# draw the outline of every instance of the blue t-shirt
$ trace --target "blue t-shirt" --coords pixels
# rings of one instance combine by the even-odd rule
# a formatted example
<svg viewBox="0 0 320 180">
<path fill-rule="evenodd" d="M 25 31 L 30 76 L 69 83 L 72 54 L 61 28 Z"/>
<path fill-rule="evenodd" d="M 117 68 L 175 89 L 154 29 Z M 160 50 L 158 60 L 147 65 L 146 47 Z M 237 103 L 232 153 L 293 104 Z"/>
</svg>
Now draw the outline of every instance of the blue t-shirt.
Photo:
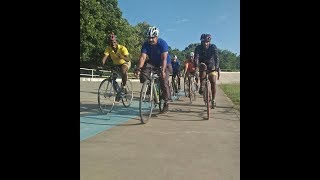
<svg viewBox="0 0 320 180">
<path fill-rule="evenodd" d="M 173 61 L 171 62 L 173 71 L 175 73 L 180 71 L 180 62 L 177 58 L 176 62 Z"/>
<path fill-rule="evenodd" d="M 166 41 L 160 38 L 158 38 L 158 41 L 156 45 L 153 45 L 155 46 L 149 44 L 147 40 L 144 44 L 143 44 L 141 49 L 141 53 L 146 53 L 151 61 L 151 65 L 152 64 L 155 66 L 162 66 L 161 53 L 166 52 L 168 52 L 168 50 L 169 49 L 167 44 Z M 170 53 L 168 53 L 167 58 L 167 64 L 170 64 L 171 62 L 171 58 L 169 54 Z"/>
</svg>

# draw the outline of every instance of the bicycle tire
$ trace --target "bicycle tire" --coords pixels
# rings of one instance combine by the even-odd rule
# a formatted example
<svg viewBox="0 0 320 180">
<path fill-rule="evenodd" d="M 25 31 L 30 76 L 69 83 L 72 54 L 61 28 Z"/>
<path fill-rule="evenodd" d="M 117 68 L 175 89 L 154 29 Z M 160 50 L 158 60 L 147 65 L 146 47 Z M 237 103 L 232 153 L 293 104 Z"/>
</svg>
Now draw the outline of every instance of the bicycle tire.
<svg viewBox="0 0 320 180">
<path fill-rule="evenodd" d="M 188 86 L 188 79 L 187 81 L 188 77 L 186 75 L 184 78 L 184 87 L 185 97 L 188 97 L 188 89 L 190 89 L 186 86 Z"/>
<path fill-rule="evenodd" d="M 159 103 L 159 108 L 160 114 L 162 112 L 164 105 L 163 93 L 161 89 L 160 81 L 157 81 L 157 85 L 156 83 L 157 87 L 157 92 L 159 101 L 158 105 Z M 172 97 L 172 102 L 174 100 L 172 96 L 171 99 Z"/>
<path fill-rule="evenodd" d="M 173 94 L 174 100 L 179 100 L 180 99 L 179 94 L 178 84 L 177 80 L 177 76 L 173 79 L 172 83 L 173 89 Z"/>
<path fill-rule="evenodd" d="M 122 102 L 125 107 L 130 107 L 133 97 L 133 86 L 131 80 L 128 79 L 126 82 L 126 92 L 122 98 Z"/>
<path fill-rule="evenodd" d="M 142 124 L 145 124 L 150 120 L 151 116 L 154 106 L 153 89 L 150 80 L 146 80 L 143 84 L 141 89 L 140 94 L 139 108 L 140 120 Z M 150 86 L 149 94 L 147 93 Z"/>
<path fill-rule="evenodd" d="M 115 94 L 116 94 L 113 87 L 111 82 L 108 81 L 108 79 L 104 79 L 100 84 L 99 86 L 98 93 L 98 105 L 101 112 L 101 113 L 106 114 L 110 113 L 113 109 L 115 104 Z"/>
<path fill-rule="evenodd" d="M 205 84 L 206 93 L 205 91 L 206 97 L 206 102 L 207 114 L 207 118 L 209 121 L 210 115 L 210 108 L 211 110 L 210 103 L 210 96 L 209 83 L 207 79 L 206 82 L 206 86 Z"/>
<path fill-rule="evenodd" d="M 193 99 L 191 100 L 195 101 L 196 101 L 196 99 L 197 87 L 195 79 L 193 76 L 192 81 L 192 91 Z"/>
</svg>

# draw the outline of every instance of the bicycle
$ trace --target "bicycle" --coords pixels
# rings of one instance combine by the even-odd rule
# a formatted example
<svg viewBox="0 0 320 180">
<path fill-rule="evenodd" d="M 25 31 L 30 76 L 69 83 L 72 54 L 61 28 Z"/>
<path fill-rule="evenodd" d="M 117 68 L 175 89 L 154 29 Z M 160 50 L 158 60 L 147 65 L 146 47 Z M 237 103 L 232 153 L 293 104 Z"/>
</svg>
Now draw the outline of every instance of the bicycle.
<svg viewBox="0 0 320 180">
<path fill-rule="evenodd" d="M 210 111 L 211 107 L 210 105 L 212 100 L 211 85 L 211 84 L 208 77 L 210 75 L 208 75 L 209 73 L 208 72 L 207 65 L 203 63 L 200 63 L 204 65 L 204 71 L 206 71 L 206 75 L 204 81 L 203 98 L 205 104 L 207 109 L 207 119 L 211 118 L 210 117 Z"/>
<path fill-rule="evenodd" d="M 190 103 L 191 105 L 192 101 L 195 101 L 196 99 L 196 93 L 198 90 L 198 86 L 197 86 L 195 78 L 197 76 L 190 74 L 192 73 L 188 73 L 188 77 L 187 75 L 184 79 L 184 86 L 185 96 L 189 98 L 190 99 Z"/>
<path fill-rule="evenodd" d="M 161 68 L 149 67 L 151 70 L 150 77 L 143 83 L 140 94 L 139 109 L 141 123 L 146 124 L 150 119 L 154 108 L 155 108 L 158 104 L 159 108 L 160 113 L 163 109 L 164 101 L 162 97 L 162 92 L 160 84 L 160 76 Z"/>
<path fill-rule="evenodd" d="M 171 86 L 170 88 L 171 90 L 172 101 L 174 99 L 179 100 L 180 96 L 179 96 L 178 81 L 179 76 L 177 74 L 173 79 L 172 77 Z"/>
<path fill-rule="evenodd" d="M 125 88 L 122 89 L 119 85 L 116 79 L 119 75 L 120 70 L 120 66 L 115 66 L 111 68 L 110 67 L 111 74 L 110 76 L 103 80 L 100 84 L 98 91 L 98 105 L 100 110 L 103 114 L 107 114 L 111 112 L 112 111 L 114 107 L 116 102 L 120 102 L 121 99 L 123 106 L 125 107 L 130 107 L 133 97 L 133 87 L 131 81 L 132 80 L 127 79 L 126 83 Z"/>
</svg>

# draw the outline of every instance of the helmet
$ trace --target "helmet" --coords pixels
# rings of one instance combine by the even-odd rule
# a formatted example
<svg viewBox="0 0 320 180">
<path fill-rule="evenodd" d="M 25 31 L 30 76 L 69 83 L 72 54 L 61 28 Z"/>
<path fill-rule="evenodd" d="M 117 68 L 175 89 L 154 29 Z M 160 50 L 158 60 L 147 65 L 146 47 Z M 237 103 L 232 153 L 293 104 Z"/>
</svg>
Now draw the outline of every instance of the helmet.
<svg viewBox="0 0 320 180">
<path fill-rule="evenodd" d="M 115 33 L 112 33 L 108 35 L 108 41 L 117 41 L 116 35 L 113 34 Z"/>
<path fill-rule="evenodd" d="M 147 32 L 147 36 L 150 37 L 160 36 L 159 35 L 159 29 L 157 27 L 153 26 L 154 27 L 149 27 Z"/>
<path fill-rule="evenodd" d="M 174 54 L 173 59 L 175 59 L 176 61 L 177 57 L 176 54 L 175 56 Z"/>
<path fill-rule="evenodd" d="M 185 55 L 185 57 L 189 59 L 189 58 L 194 57 L 194 52 L 190 52 L 190 53 Z"/>
<path fill-rule="evenodd" d="M 211 35 L 209 34 L 202 34 L 200 38 L 201 41 L 209 41 L 210 43 L 211 39 Z"/>
</svg>

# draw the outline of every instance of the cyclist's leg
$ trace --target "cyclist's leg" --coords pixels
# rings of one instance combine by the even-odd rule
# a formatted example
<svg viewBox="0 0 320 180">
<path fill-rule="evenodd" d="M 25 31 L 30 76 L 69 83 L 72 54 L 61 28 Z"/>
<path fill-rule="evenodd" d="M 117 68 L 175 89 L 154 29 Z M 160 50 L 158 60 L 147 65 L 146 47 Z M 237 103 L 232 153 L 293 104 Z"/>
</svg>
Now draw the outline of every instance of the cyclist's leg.
<svg viewBox="0 0 320 180">
<path fill-rule="evenodd" d="M 146 62 L 146 64 L 145 62 L 140 72 L 140 77 L 139 75 L 140 83 L 144 83 L 145 81 L 150 79 L 151 70 L 154 66 Z M 147 93 L 149 96 L 151 89 L 151 88 L 149 85 Z"/>
<path fill-rule="evenodd" d="M 216 86 L 217 72 L 213 70 L 211 73 L 210 71 L 209 78 L 211 85 L 212 101 L 212 107 L 214 108 L 216 105 L 215 99 L 216 91 Z"/>
<path fill-rule="evenodd" d="M 140 82 L 140 83 L 144 83 L 147 79 L 150 79 L 151 68 L 154 66 L 150 64 L 146 62 L 145 62 L 143 67 L 142 68 L 140 72 L 140 78 L 139 76 Z"/>
<path fill-rule="evenodd" d="M 194 80 L 196 91 L 200 90 L 199 89 L 199 82 L 198 77 L 195 71 L 189 73 L 193 76 L 194 76 Z"/>
<path fill-rule="evenodd" d="M 169 81 L 169 75 L 172 71 L 172 66 L 171 64 L 167 64 L 167 66 L 165 70 L 166 75 L 164 79 L 162 77 L 160 78 L 161 88 L 163 93 L 162 96 L 163 94 L 164 105 L 163 112 L 167 112 L 168 110 L 168 102 L 170 98 L 169 95 L 170 97 Z"/>
<path fill-rule="evenodd" d="M 199 66 L 199 70 L 200 82 L 199 94 L 202 95 L 203 93 L 203 83 L 205 82 L 203 82 L 205 78 L 206 74 L 206 73 L 205 69 L 206 71 L 204 64 L 201 63 Z"/>
<path fill-rule="evenodd" d="M 178 89 L 181 90 L 180 81 L 181 75 L 181 71 L 179 70 L 177 74 L 177 78 L 178 80 L 177 81 L 178 85 Z"/>
<path fill-rule="evenodd" d="M 128 78 L 128 74 L 127 73 L 131 65 L 131 64 L 130 60 L 129 62 L 127 62 L 121 65 L 120 69 L 120 73 L 122 77 L 122 86 L 123 88 L 126 84 Z"/>
</svg>

